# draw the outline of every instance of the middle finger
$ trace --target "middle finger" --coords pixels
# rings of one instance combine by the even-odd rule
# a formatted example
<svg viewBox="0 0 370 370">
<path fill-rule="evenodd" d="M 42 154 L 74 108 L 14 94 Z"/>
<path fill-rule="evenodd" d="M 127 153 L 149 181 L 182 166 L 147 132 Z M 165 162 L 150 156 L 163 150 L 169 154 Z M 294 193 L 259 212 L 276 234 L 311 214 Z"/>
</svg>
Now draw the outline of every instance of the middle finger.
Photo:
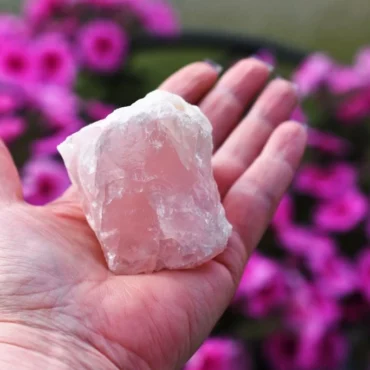
<svg viewBox="0 0 370 370">
<path fill-rule="evenodd" d="M 272 68 L 266 64 L 254 58 L 248 58 L 239 62 L 226 73 L 204 99 L 200 104 L 200 108 L 212 123 L 215 151 L 219 147 L 233 129 L 239 122 L 247 107 L 266 83 Z"/>
<path fill-rule="evenodd" d="M 288 120 L 292 113 L 298 102 L 298 97 L 296 87 L 291 83 L 282 79 L 274 79 L 266 88 L 254 105 L 249 113 L 240 124 L 227 139 L 213 158 L 213 165 L 214 173 L 221 195 L 224 196 L 230 187 L 256 158 L 259 154 L 274 130 L 282 122 Z"/>
</svg>

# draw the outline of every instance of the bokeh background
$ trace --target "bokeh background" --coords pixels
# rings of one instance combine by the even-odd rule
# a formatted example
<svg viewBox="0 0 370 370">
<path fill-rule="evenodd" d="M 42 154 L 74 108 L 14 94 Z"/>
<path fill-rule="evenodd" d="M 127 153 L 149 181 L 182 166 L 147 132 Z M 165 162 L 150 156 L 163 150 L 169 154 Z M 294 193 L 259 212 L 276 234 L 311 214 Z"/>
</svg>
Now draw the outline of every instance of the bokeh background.
<svg viewBox="0 0 370 370">
<path fill-rule="evenodd" d="M 336 58 L 348 62 L 359 47 L 369 42 L 370 3 L 366 0 L 328 0 L 324 1 L 318 0 L 305 1 L 287 0 L 280 1 L 275 0 L 171 0 L 181 15 L 182 24 L 187 28 L 220 30 L 264 37 L 309 50 L 324 50 Z M 17 11 L 20 6 L 20 0 L 0 0 L 0 9 Z"/>
<path fill-rule="evenodd" d="M 314 0 L 308 1 L 278 0 L 125 0 L 126 5 L 99 0 L 29 0 L 31 6 L 20 14 L 20 0 L 0 0 L 0 12 L 12 11 L 21 17 L 0 16 L 0 136 L 9 147 L 20 170 L 26 199 L 31 204 L 42 205 L 56 198 L 69 186 L 69 180 L 55 146 L 84 125 L 103 118 L 116 107 L 130 104 L 158 86 L 164 78 L 187 63 L 205 58 L 215 60 L 226 68 L 241 58 L 252 55 L 276 67 L 270 78 L 281 76 L 294 80 L 302 101 L 291 117 L 298 121 L 308 123 L 309 145 L 304 161 L 289 191 L 281 203 L 269 229 L 248 264 L 234 300 L 207 340 L 186 366 L 187 370 L 370 370 L 370 145 L 370 34 L 369 30 L 370 6 L 367 0 Z"/>
</svg>

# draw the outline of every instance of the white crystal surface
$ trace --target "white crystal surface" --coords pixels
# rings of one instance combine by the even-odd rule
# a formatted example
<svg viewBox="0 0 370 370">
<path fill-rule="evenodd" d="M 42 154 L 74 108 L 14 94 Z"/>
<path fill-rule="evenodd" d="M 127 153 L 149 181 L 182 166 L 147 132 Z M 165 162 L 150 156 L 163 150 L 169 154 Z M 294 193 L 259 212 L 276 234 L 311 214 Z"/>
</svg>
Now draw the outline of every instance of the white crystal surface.
<svg viewBox="0 0 370 370">
<path fill-rule="evenodd" d="M 211 160 L 213 147 L 211 124 L 198 107 L 190 105 L 178 96 L 162 91 L 155 91 L 128 107 L 118 109 L 105 119 L 90 125 L 69 137 L 58 148 L 64 160 L 72 182 L 78 189 L 85 214 L 103 249 L 109 268 L 117 274 L 130 274 L 145 273 L 166 269 L 190 268 L 203 264 L 224 250 L 231 232 L 231 226 L 226 219 L 212 171 Z"/>
</svg>

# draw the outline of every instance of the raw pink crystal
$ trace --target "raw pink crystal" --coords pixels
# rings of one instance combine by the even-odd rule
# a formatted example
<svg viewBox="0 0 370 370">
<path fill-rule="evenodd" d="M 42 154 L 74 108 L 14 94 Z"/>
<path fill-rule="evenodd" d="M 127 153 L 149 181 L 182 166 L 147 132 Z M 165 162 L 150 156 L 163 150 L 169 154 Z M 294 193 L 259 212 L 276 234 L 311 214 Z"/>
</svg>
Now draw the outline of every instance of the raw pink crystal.
<svg viewBox="0 0 370 370">
<path fill-rule="evenodd" d="M 65 162 L 72 182 L 78 188 L 86 217 L 102 246 L 110 270 L 120 274 L 136 274 L 168 269 L 190 268 L 205 263 L 224 250 L 231 232 L 231 226 L 226 219 L 212 171 L 211 160 L 213 147 L 211 124 L 198 108 L 187 103 L 181 97 L 162 91 L 154 91 L 131 106 L 116 110 L 105 119 L 88 126 L 68 138 L 58 148 Z"/>
</svg>

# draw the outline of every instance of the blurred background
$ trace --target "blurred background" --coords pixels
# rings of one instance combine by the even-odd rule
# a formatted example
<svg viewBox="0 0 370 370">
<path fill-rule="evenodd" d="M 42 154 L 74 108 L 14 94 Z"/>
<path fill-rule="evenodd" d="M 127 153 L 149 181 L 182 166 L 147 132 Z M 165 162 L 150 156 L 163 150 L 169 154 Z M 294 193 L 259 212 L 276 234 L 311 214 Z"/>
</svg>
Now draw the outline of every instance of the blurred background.
<svg viewBox="0 0 370 370">
<path fill-rule="evenodd" d="M 301 102 L 292 115 L 292 119 L 308 124 L 309 146 L 303 163 L 291 187 L 280 204 L 269 228 L 247 267 L 233 302 L 220 320 L 209 338 L 186 365 L 186 370 L 370 370 L 370 145 L 370 34 L 369 30 L 370 6 L 368 0 L 280 0 L 26 0 L 0 0 L 0 132 L 0 136 L 9 147 L 21 174 L 25 198 L 31 204 L 42 205 L 56 199 L 71 183 L 56 148 L 65 138 L 85 125 L 104 118 L 116 108 L 130 104 L 157 87 L 169 75 L 189 62 L 211 59 L 227 68 L 239 60 L 252 55 L 274 67 L 271 77 L 284 76 L 297 84 Z"/>
<path fill-rule="evenodd" d="M 251 35 L 257 35 L 309 50 L 325 50 L 334 57 L 344 61 L 349 61 L 357 49 L 369 41 L 369 33 L 370 5 L 367 0 L 328 0 L 324 1 L 318 0 L 305 1 L 287 0 L 282 1 L 272 0 L 171 0 L 181 15 L 182 24 L 187 28 L 219 30 Z M 20 0 L 0 0 L 0 7 L 4 10 L 10 10 L 17 11 L 20 6 Z"/>
</svg>

